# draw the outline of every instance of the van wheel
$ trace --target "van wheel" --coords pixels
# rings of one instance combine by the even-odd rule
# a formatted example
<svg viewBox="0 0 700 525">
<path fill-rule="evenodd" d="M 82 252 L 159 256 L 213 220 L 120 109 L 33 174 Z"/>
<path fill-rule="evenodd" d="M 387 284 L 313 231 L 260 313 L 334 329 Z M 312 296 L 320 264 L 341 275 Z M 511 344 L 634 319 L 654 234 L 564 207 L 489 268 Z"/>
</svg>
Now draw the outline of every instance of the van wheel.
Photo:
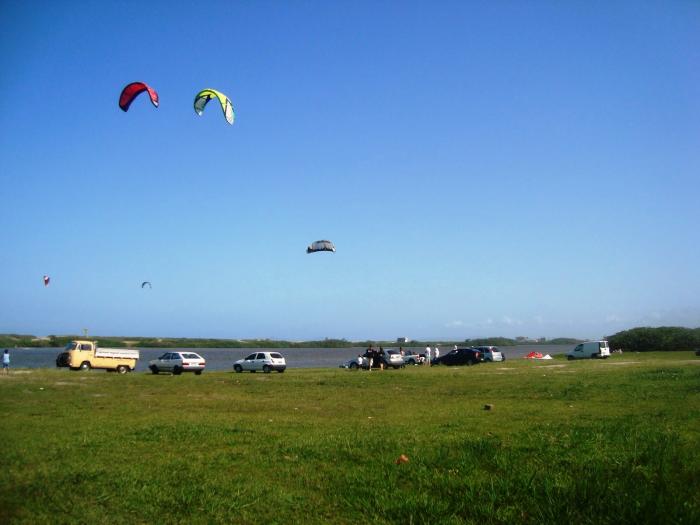
<svg viewBox="0 0 700 525">
<path fill-rule="evenodd" d="M 153 374 L 158 374 L 159 370 L 157 366 L 153 365 L 149 367 L 151 368 L 150 369 L 152 373 Z"/>
<path fill-rule="evenodd" d="M 568 357 L 567 355 L 567 360 L 572 361 L 574 360 L 574 357 L 569 355 Z"/>
<path fill-rule="evenodd" d="M 116 368 L 116 372 L 120 374 L 125 374 L 130 370 L 124 365 L 120 365 Z"/>
<path fill-rule="evenodd" d="M 183 371 L 182 367 L 176 366 L 173 369 L 173 375 L 180 375 Z"/>
<path fill-rule="evenodd" d="M 268 365 L 264 365 L 262 370 L 263 370 L 264 373 L 270 373 L 271 371 L 271 367 Z"/>
<path fill-rule="evenodd" d="M 236 364 L 235 366 L 234 364 L 234 370 L 236 373 L 240 373 L 242 372 L 242 368 L 241 365 Z"/>
<path fill-rule="evenodd" d="M 89 362 L 85 361 L 83 362 L 82 362 L 80 366 L 80 370 L 89 371 L 91 368 L 91 366 Z"/>
</svg>

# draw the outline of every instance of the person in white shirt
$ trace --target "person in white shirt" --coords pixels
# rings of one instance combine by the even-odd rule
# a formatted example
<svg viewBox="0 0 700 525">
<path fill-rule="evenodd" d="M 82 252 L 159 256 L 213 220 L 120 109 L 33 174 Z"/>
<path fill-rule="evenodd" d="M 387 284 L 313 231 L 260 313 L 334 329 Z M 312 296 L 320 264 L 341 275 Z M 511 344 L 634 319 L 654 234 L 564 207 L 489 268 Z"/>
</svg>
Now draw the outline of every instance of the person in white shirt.
<svg viewBox="0 0 700 525">
<path fill-rule="evenodd" d="M 425 364 L 430 365 L 431 357 L 431 350 L 430 346 L 427 346 L 425 350 Z"/>
<path fill-rule="evenodd" d="M 438 347 L 436 346 L 435 350 L 434 351 L 434 358 L 436 359 L 440 358 L 439 357 L 440 352 Z"/>
</svg>

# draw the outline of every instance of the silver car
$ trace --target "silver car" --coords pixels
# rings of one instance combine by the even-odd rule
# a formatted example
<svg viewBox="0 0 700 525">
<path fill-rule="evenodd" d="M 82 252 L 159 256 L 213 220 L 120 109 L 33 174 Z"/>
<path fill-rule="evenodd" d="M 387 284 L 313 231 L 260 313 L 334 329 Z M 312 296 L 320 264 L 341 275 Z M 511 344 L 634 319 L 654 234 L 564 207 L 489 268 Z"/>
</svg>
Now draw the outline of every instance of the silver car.
<svg viewBox="0 0 700 525">
<path fill-rule="evenodd" d="M 200 376 L 206 365 L 206 360 L 198 354 L 193 352 L 167 352 L 157 358 L 149 362 L 149 368 L 153 374 L 157 374 L 162 371 L 165 372 L 170 372 L 175 375 L 179 375 L 183 372 L 191 371 Z"/>
<path fill-rule="evenodd" d="M 235 362 L 233 368 L 235 372 L 240 373 L 245 370 L 253 373 L 259 370 L 265 373 L 269 373 L 274 370 L 280 373 L 284 372 L 286 368 L 286 362 L 284 357 L 278 352 L 254 352 L 246 357 Z"/>
</svg>

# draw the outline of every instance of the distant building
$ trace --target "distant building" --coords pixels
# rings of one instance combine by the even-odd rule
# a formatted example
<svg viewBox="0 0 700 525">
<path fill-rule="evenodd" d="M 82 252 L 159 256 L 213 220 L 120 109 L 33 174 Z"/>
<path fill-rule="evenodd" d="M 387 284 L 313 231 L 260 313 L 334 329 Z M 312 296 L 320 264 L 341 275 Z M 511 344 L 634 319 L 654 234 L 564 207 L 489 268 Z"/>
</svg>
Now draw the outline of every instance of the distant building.
<svg viewBox="0 0 700 525">
<path fill-rule="evenodd" d="M 398 343 L 402 343 L 404 344 L 409 342 L 409 338 L 405 337 L 400 337 L 395 341 Z"/>
</svg>

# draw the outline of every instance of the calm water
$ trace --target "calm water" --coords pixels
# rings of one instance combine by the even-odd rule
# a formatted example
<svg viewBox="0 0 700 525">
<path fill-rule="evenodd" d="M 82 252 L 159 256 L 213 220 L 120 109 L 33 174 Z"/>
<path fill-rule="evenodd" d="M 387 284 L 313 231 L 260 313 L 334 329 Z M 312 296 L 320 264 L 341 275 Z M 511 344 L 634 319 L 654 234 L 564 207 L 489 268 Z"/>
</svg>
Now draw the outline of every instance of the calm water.
<svg viewBox="0 0 700 525">
<path fill-rule="evenodd" d="M 207 370 L 232 370 L 233 362 L 246 356 L 255 351 L 273 351 L 281 353 L 286 359 L 288 368 L 334 368 L 363 352 L 364 348 L 296 348 L 274 349 L 224 349 L 220 348 L 208 349 L 158 349 L 152 348 L 140 349 L 140 359 L 137 364 L 136 371 L 148 371 L 148 361 L 156 358 L 166 351 L 177 350 L 190 350 L 202 355 L 207 361 Z M 27 348 L 25 349 L 10 349 L 12 368 L 54 368 L 56 356 L 63 350 L 56 348 Z M 564 353 L 570 351 L 574 345 L 524 345 L 515 347 L 500 347 L 509 359 L 523 357 L 532 351 L 538 351 L 544 354 L 551 354 Z M 450 350 L 447 346 L 440 349 L 441 355 Z"/>
</svg>

